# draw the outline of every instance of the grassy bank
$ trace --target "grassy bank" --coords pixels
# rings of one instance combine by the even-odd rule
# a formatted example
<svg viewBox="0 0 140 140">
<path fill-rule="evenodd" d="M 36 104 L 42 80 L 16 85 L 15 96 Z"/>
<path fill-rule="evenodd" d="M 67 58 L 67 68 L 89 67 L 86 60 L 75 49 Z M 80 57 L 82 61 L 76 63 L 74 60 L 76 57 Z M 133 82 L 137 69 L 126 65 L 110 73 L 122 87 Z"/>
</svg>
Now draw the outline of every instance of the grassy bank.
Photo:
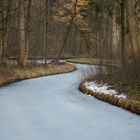
<svg viewBox="0 0 140 140">
<path fill-rule="evenodd" d="M 3 86 L 11 83 L 14 82 L 27 79 L 39 77 L 51 75 L 65 73 L 74 71 L 77 68 L 74 65 L 62 63 L 58 63 L 60 64 L 50 64 L 46 67 L 44 67 L 40 65 L 31 65 L 25 68 L 21 68 L 13 66 L 6 66 L 0 67 L 0 86 Z"/>
<path fill-rule="evenodd" d="M 91 90 L 87 89 L 85 85 L 84 86 L 84 82 L 81 83 L 79 88 L 81 92 L 85 93 L 87 95 L 93 96 L 98 99 L 109 103 L 113 105 L 117 106 L 132 112 L 140 115 L 140 101 L 138 100 L 132 99 L 134 98 L 129 98 L 129 97 L 125 99 L 121 100 L 117 99 L 119 98 L 114 98 L 116 97 L 112 95 L 112 96 L 101 93 L 101 94 L 96 93 Z"/>
<path fill-rule="evenodd" d="M 94 65 L 109 65 L 113 63 L 113 60 L 109 60 L 105 59 L 101 60 L 96 58 L 75 58 L 71 59 L 67 59 L 66 61 L 68 62 L 75 63 L 85 64 Z M 119 62 L 114 62 L 115 64 L 119 64 Z"/>
<path fill-rule="evenodd" d="M 80 90 L 81 91 L 86 94 L 89 95 L 93 96 L 98 99 L 109 103 L 113 105 L 117 106 L 130 111 L 137 114 L 140 114 L 140 83 L 136 82 L 136 83 L 125 84 L 125 85 L 121 83 L 118 75 L 113 73 L 113 75 L 109 75 L 103 74 L 99 75 L 95 75 L 92 77 L 88 78 L 83 82 L 81 83 L 79 88 Z M 114 96 L 113 95 L 109 95 L 101 93 L 101 94 L 96 93 L 91 90 L 87 89 L 85 85 L 84 86 L 85 81 L 95 81 L 98 83 L 106 83 L 111 86 L 112 89 L 116 89 L 119 93 L 125 93 L 127 97 L 126 99 L 120 100 Z M 119 63 L 118 61 L 114 62 L 113 60 L 104 60 L 100 61 L 99 59 L 87 58 L 76 58 L 74 59 L 67 59 L 68 62 L 84 64 L 97 65 L 105 65 L 109 66 L 111 64 L 119 65 Z"/>
<path fill-rule="evenodd" d="M 68 59 L 65 61 L 74 63 L 87 64 L 91 64 L 91 65 L 95 64 L 99 64 L 99 60 L 95 59 L 83 58 L 75 58 L 71 59 Z"/>
<path fill-rule="evenodd" d="M 120 92 L 122 93 L 126 93 L 129 99 L 140 101 L 140 81 L 137 81 L 133 79 L 131 80 L 125 81 L 127 82 L 122 83 L 120 77 L 118 73 L 111 73 L 107 74 L 101 74 L 95 75 L 89 79 L 92 80 L 98 81 L 98 83 L 106 83 L 111 86 L 111 88 L 115 89 Z"/>
</svg>

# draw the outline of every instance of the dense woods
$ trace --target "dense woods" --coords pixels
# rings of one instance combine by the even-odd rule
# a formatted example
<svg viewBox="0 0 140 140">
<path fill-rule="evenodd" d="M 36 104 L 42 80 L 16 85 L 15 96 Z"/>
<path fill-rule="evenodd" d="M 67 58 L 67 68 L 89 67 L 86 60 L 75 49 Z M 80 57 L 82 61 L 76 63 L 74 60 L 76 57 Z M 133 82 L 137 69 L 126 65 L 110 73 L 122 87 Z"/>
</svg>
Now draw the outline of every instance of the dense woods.
<svg viewBox="0 0 140 140">
<path fill-rule="evenodd" d="M 138 140 L 140 137 L 140 49 L 140 0 L 0 0 L 0 140 L 55 140 Z"/>
<path fill-rule="evenodd" d="M 36 140 L 40 139 L 53 140 L 114 140 L 137 140 L 140 135 L 140 43 L 140 0 L 0 0 L 0 140 Z"/>
<path fill-rule="evenodd" d="M 100 63 L 105 60 L 111 73 L 117 75 L 122 83 L 127 84 L 131 82 L 139 81 L 140 77 L 139 73 L 140 71 L 140 43 L 140 0 L 68 0 L 40 0 L 42 1 L 34 0 L 0 0 L 0 55 L 1 65 L 6 65 L 7 60 L 12 59 L 16 59 L 18 66 L 26 66 L 29 58 L 43 58 L 45 65 L 48 58 L 55 58 L 57 62 L 60 58 L 69 57 L 86 57 L 100 59 Z"/>
</svg>

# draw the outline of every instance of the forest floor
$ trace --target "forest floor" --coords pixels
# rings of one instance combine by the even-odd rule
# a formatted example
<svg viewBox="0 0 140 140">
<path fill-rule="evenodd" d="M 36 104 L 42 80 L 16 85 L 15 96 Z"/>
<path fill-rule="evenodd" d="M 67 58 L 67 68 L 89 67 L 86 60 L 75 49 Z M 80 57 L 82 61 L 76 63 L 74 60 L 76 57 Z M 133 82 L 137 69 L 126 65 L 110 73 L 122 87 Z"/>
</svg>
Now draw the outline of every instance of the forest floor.
<svg viewBox="0 0 140 140">
<path fill-rule="evenodd" d="M 114 75 L 106 74 L 97 74 L 87 78 L 83 81 L 82 82 L 80 86 L 80 90 L 86 94 L 93 96 L 99 99 L 112 104 L 123 108 L 135 113 L 140 114 L 140 83 L 136 82 L 131 83 L 127 84 L 122 84 L 119 79 L 119 76 L 112 74 Z M 77 58 L 75 59 L 68 59 L 67 61 L 69 62 L 85 64 L 98 65 L 104 65 L 110 62 L 108 61 L 110 60 L 105 60 L 100 63 L 100 60 L 96 59 L 81 58 Z"/>
<path fill-rule="evenodd" d="M 45 68 L 44 66 L 40 64 L 32 65 L 32 64 L 27 66 L 26 68 L 21 68 L 14 65 L 6 66 L 0 66 L 0 87 L 17 81 L 33 78 L 45 76 L 59 74 L 64 73 L 71 72 L 77 69 L 76 68 L 74 65 L 70 64 L 62 63 L 55 64 L 51 63 L 53 64 L 48 64 Z"/>
</svg>

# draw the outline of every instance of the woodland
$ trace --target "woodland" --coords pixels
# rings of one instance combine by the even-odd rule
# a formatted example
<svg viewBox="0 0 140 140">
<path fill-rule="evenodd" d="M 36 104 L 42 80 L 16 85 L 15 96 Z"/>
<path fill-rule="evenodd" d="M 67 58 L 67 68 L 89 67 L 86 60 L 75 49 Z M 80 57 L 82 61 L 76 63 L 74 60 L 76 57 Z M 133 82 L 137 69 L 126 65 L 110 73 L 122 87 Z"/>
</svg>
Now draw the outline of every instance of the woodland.
<svg viewBox="0 0 140 140">
<path fill-rule="evenodd" d="M 93 140 L 140 140 L 140 45 L 140 0 L 0 0 L 0 140 Z"/>
<path fill-rule="evenodd" d="M 3 81 L 17 71 L 29 69 L 30 63 L 33 63 L 35 66 L 38 65 L 38 60 L 41 60 L 41 67 L 47 68 L 49 60 L 54 60 L 51 62 L 57 64 L 59 60 L 64 59 L 62 60 L 72 59 L 72 61 L 83 63 L 89 63 L 99 65 L 105 65 L 108 71 L 108 75 L 101 72 L 101 74 L 96 76 L 90 74 L 90 78 L 109 83 L 110 84 L 119 90 L 123 90 L 129 94 L 133 95 L 136 100 L 140 100 L 140 0 L 0 0 L 0 76 Z M 32 75 L 32 70 L 30 70 L 30 74 Z M 23 77 L 20 79 L 24 79 L 24 75 Z"/>
</svg>

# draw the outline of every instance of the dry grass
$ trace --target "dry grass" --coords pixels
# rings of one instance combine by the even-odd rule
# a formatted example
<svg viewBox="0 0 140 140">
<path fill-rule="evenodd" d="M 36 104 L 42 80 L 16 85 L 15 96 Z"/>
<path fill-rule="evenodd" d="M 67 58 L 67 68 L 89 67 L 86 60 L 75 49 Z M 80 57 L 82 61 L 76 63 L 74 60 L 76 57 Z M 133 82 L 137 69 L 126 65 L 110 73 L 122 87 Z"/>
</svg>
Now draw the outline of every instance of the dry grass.
<svg viewBox="0 0 140 140">
<path fill-rule="evenodd" d="M 93 58 L 72 58 L 74 59 L 69 59 L 65 60 L 68 62 L 77 63 L 83 64 L 96 65 L 109 65 L 113 63 L 118 64 L 120 63 L 116 61 L 117 62 L 113 62 L 113 60 L 109 60 L 105 59 L 101 60 L 96 58 L 97 59 Z"/>
<path fill-rule="evenodd" d="M 140 81 L 134 81 L 132 78 L 132 81 L 128 82 L 130 81 L 125 82 L 125 84 L 121 82 L 121 80 L 119 74 L 115 73 L 111 73 L 113 74 L 98 74 L 91 77 L 89 77 L 91 78 L 86 80 L 94 81 L 94 80 L 98 82 L 98 83 L 103 82 L 101 83 L 106 83 L 111 86 L 111 88 L 115 89 L 120 92 L 123 93 L 125 93 L 128 97 L 128 98 L 133 100 L 140 101 Z"/>
<path fill-rule="evenodd" d="M 35 66 L 29 66 L 26 68 L 21 68 L 13 66 L 1 67 L 0 68 L 0 86 L 3 86 L 13 82 L 22 80 L 27 79 L 39 77 L 44 76 L 58 74 L 70 72 L 74 71 L 76 68 L 75 66 L 70 64 L 66 64 L 62 63 L 63 64 L 50 64 L 46 67 L 40 66 L 41 65 Z"/>
<path fill-rule="evenodd" d="M 99 64 L 101 62 L 97 59 L 83 58 L 76 58 L 72 59 L 68 59 L 65 61 L 74 63 L 87 64 Z"/>
<path fill-rule="evenodd" d="M 98 99 L 109 103 L 116 106 L 121 107 L 124 109 L 128 110 L 132 112 L 140 115 L 140 101 L 137 101 L 132 99 L 128 99 L 120 100 L 117 98 L 116 98 L 113 96 L 108 95 L 104 94 L 99 94 L 95 93 L 91 90 L 87 89 L 83 82 L 82 84 L 81 82 L 80 88 L 79 86 L 80 91 L 88 95 L 94 96 L 94 97 Z"/>
</svg>

